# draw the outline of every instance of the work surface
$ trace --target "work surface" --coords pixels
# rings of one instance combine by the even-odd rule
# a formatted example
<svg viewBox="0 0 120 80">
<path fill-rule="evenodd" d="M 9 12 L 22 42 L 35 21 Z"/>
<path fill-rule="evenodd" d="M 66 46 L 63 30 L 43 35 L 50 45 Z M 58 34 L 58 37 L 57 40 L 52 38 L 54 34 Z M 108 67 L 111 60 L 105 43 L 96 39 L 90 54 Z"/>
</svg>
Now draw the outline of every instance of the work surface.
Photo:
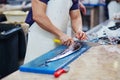
<svg viewBox="0 0 120 80">
<path fill-rule="evenodd" d="M 1 80 L 120 80 L 120 75 L 119 77 L 120 73 L 120 45 L 111 45 L 107 46 L 103 45 L 101 46 L 91 47 L 91 48 L 78 58 L 73 62 L 70 65 L 70 70 L 69 72 L 62 75 L 58 78 L 54 78 L 54 76 L 52 75 L 42 74 L 30 73 L 17 71 L 12 74 L 8 76 Z"/>
</svg>

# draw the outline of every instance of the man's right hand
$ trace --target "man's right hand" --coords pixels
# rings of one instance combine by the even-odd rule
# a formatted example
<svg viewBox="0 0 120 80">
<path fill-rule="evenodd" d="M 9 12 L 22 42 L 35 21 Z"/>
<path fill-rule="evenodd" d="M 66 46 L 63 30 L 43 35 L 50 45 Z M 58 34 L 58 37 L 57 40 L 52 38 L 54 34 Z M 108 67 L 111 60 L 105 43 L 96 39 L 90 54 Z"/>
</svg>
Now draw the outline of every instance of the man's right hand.
<svg viewBox="0 0 120 80">
<path fill-rule="evenodd" d="M 72 38 L 65 34 L 64 34 L 58 38 L 60 39 L 60 40 L 63 45 L 69 46 L 73 44 L 74 42 L 74 40 Z"/>
</svg>

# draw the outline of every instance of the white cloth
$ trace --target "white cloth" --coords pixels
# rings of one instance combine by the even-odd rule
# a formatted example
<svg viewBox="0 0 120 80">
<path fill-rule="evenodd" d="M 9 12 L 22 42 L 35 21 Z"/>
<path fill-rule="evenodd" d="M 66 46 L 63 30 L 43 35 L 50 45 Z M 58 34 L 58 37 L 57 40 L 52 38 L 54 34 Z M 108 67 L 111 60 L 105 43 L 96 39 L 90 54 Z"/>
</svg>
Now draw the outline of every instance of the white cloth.
<svg viewBox="0 0 120 80">
<path fill-rule="evenodd" d="M 46 31 L 41 28 L 35 23 L 30 27 L 28 35 L 28 42 L 26 54 L 24 63 L 26 63 L 34 59 L 51 50 L 56 47 L 54 41 L 53 43 L 53 39 L 56 37 L 54 35 Z M 47 7 L 47 11 L 46 13 L 49 18 L 54 25 L 64 32 L 66 32 L 68 23 L 70 19 L 69 12 L 70 9 L 73 3 L 72 4 L 72 0 L 50 0 L 48 3 Z"/>
</svg>

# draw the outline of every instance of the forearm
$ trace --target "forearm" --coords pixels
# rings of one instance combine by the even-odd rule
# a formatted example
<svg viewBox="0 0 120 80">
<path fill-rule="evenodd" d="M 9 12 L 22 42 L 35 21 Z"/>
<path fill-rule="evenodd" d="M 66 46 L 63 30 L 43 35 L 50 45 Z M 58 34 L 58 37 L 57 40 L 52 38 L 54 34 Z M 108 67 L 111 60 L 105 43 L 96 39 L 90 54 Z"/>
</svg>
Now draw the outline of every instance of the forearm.
<svg viewBox="0 0 120 80">
<path fill-rule="evenodd" d="M 50 32 L 59 37 L 60 36 L 63 34 L 62 31 L 61 31 L 54 25 L 52 23 L 46 14 L 46 9 L 47 5 L 42 2 L 38 0 L 32 0 L 32 4 L 33 16 L 34 21 L 42 28 L 45 30 Z M 39 11 L 38 9 L 39 7 Z"/>
<path fill-rule="evenodd" d="M 62 31 L 61 31 L 54 25 L 52 23 L 46 15 L 42 15 L 40 18 L 40 16 L 35 19 L 35 21 L 40 27 L 49 32 L 54 34 L 55 35 L 59 37 L 64 34 L 63 33 Z"/>
<path fill-rule="evenodd" d="M 85 32 L 82 31 L 82 22 L 81 15 L 79 10 L 74 10 L 76 11 L 71 11 L 71 15 L 70 13 L 72 23 L 72 27 L 75 33 L 74 36 L 80 40 L 84 40 L 88 38 L 87 37 L 85 33 Z"/>
<path fill-rule="evenodd" d="M 81 30 L 82 30 L 82 23 L 81 18 L 76 18 L 78 19 L 72 20 L 72 27 L 75 33 Z"/>
<path fill-rule="evenodd" d="M 75 33 L 81 30 L 82 30 L 82 22 L 81 15 L 79 11 L 79 9 L 75 14 L 74 12 L 75 16 L 71 17 L 72 29 L 73 29 Z"/>
</svg>

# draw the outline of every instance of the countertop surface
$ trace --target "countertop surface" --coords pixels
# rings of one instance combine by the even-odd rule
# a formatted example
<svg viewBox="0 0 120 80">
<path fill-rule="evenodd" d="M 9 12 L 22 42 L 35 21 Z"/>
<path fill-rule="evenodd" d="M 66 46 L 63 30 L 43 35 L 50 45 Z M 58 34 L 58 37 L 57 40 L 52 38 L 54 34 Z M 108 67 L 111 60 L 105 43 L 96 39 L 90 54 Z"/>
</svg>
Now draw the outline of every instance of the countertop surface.
<svg viewBox="0 0 120 80">
<path fill-rule="evenodd" d="M 54 78 L 54 76 L 52 75 L 42 74 L 30 73 L 24 72 L 20 72 L 19 70 L 4 78 L 1 80 L 120 80 L 120 75 L 119 77 L 120 73 L 120 45 L 102 45 L 100 46 L 92 47 L 82 55 L 74 61 L 69 65 L 70 67 L 70 71 L 67 73 L 62 74 L 59 78 Z"/>
<path fill-rule="evenodd" d="M 5 11 L 15 10 L 19 10 L 26 9 L 31 7 L 31 4 L 25 5 L 14 5 L 4 4 L 0 4 L 0 14 L 1 14 Z"/>
</svg>

